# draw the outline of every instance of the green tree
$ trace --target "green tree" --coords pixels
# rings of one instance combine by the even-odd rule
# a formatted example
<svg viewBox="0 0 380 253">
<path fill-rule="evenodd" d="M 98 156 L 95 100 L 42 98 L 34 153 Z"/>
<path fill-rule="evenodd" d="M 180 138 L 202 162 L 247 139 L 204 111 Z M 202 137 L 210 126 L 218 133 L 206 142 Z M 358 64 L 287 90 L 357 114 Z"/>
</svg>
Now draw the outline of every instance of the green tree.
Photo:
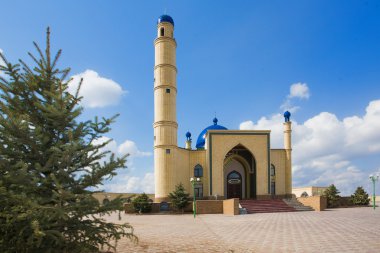
<svg viewBox="0 0 380 253">
<path fill-rule="evenodd" d="M 117 159 L 111 152 L 103 151 L 108 142 L 97 144 L 93 143 L 110 130 L 110 125 L 116 117 L 99 120 L 81 122 L 77 119 L 83 111 L 79 104 L 82 98 L 78 96 L 80 85 L 75 95 L 68 93 L 68 68 L 61 70 L 56 67 L 61 54 L 60 49 L 53 59 L 50 52 L 50 33 L 48 27 L 47 32 L 46 48 L 44 52 L 34 43 L 38 56 L 28 53 L 34 62 L 34 66 L 30 67 L 22 60 L 17 64 L 13 65 L 1 54 L 6 66 L 0 67 L 5 76 L 0 78 L 0 252 L 98 252 L 100 247 L 115 248 L 114 242 L 124 236 L 136 240 L 132 227 L 128 224 L 117 224 L 109 223 L 101 217 L 123 207 L 120 197 L 102 205 L 93 197 L 91 189 L 96 189 L 103 181 L 116 175 L 115 169 L 125 168 L 127 155 Z"/>
<path fill-rule="evenodd" d="M 325 190 L 323 196 L 325 196 L 327 199 L 327 206 L 330 207 L 335 207 L 339 206 L 339 202 L 340 198 L 339 193 L 341 192 L 334 186 L 336 185 L 332 184 Z"/>
<path fill-rule="evenodd" d="M 189 194 L 185 192 L 185 190 L 182 183 L 179 184 L 175 186 L 175 190 L 173 192 L 169 193 L 168 198 L 169 196 L 172 205 L 175 209 L 179 210 L 183 213 L 185 207 L 188 205 L 189 201 Z"/>
<path fill-rule="evenodd" d="M 370 200 L 369 201 L 369 196 L 367 192 L 360 186 L 361 187 L 357 187 L 357 188 L 353 195 L 351 195 L 351 202 L 355 205 L 368 205 Z"/>
<path fill-rule="evenodd" d="M 147 194 L 143 193 L 142 194 L 132 200 L 132 205 L 135 211 L 139 213 L 146 213 L 150 212 L 152 208 L 152 204 Z"/>
</svg>

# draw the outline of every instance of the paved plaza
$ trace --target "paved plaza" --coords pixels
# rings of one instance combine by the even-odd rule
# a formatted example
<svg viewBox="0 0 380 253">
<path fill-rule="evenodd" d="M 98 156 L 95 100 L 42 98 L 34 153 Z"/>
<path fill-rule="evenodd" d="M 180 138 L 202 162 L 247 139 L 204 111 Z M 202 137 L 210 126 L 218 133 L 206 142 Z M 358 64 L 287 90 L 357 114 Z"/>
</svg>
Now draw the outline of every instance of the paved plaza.
<svg viewBox="0 0 380 253">
<path fill-rule="evenodd" d="M 380 252 L 380 209 L 374 210 L 368 207 L 362 208 L 351 208 L 331 209 L 321 212 L 297 212 L 253 214 L 236 216 L 212 215 L 199 215 L 195 220 L 191 214 L 179 215 L 139 215 L 123 214 L 121 222 L 129 222 L 135 229 L 135 233 L 139 238 L 139 243 L 135 245 L 125 239 L 118 242 L 118 253 L 131 252 L 227 252 L 235 253 L 242 252 L 369 252 Z M 117 214 L 107 219 L 117 222 Z"/>
</svg>

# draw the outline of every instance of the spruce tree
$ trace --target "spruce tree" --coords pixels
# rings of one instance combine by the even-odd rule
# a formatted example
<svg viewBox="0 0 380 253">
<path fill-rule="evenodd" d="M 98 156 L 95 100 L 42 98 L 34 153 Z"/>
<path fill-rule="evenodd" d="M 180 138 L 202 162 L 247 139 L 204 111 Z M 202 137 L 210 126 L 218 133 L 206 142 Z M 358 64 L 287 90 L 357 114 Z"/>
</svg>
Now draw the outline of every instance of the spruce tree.
<svg viewBox="0 0 380 253">
<path fill-rule="evenodd" d="M 357 187 L 357 188 L 353 195 L 352 194 L 350 199 L 351 201 L 354 205 L 368 205 L 370 200 L 369 201 L 369 196 L 367 192 L 360 186 L 361 187 Z"/>
<path fill-rule="evenodd" d="M 132 205 L 134 209 L 135 212 L 140 213 L 149 213 L 152 209 L 152 204 L 149 200 L 149 196 L 144 193 L 143 193 L 132 200 Z"/>
<path fill-rule="evenodd" d="M 117 224 L 109 223 L 101 217 L 122 208 L 122 200 L 118 198 L 102 205 L 92 196 L 92 191 L 104 181 L 116 175 L 115 169 L 124 168 L 127 156 L 117 158 L 109 152 L 101 150 L 109 143 L 94 144 L 94 140 L 98 140 L 102 135 L 110 131 L 110 125 L 114 122 L 115 117 L 91 120 L 83 122 L 77 120 L 83 110 L 79 104 L 82 98 L 78 96 L 80 85 L 75 95 L 68 92 L 68 81 L 69 68 L 61 70 L 56 67 L 61 54 L 61 49 L 52 59 L 50 51 L 50 32 L 48 27 L 45 52 L 34 42 L 39 57 L 29 54 L 35 65 L 31 68 L 21 59 L 18 64 L 12 64 L 1 54 L 5 64 L 0 69 L 6 77 L 0 77 L 0 252 L 97 252 L 102 248 L 115 248 L 114 242 L 124 236 L 136 240 L 132 227 L 128 224 Z"/>
<path fill-rule="evenodd" d="M 183 213 L 184 208 L 188 205 L 189 201 L 189 194 L 185 192 L 185 190 L 182 183 L 179 184 L 175 186 L 175 190 L 173 192 L 169 193 L 168 197 L 170 198 L 172 206 L 176 209 L 181 211 Z"/>
<path fill-rule="evenodd" d="M 339 193 L 341 192 L 334 186 L 336 185 L 332 184 L 325 190 L 323 196 L 325 196 L 327 199 L 327 206 L 330 207 L 335 207 L 339 206 L 339 202 L 340 198 Z"/>
</svg>

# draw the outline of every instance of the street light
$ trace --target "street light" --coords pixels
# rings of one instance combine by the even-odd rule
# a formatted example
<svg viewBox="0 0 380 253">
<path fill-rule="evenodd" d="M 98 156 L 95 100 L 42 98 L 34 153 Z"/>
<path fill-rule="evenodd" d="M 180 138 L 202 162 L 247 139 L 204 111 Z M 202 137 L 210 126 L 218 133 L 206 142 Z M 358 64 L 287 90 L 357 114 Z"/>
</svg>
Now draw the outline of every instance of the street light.
<svg viewBox="0 0 380 253">
<path fill-rule="evenodd" d="M 375 202 L 376 198 L 375 194 L 376 196 L 375 187 L 376 181 L 378 181 L 379 177 L 379 175 L 370 175 L 369 178 L 372 181 L 373 185 L 373 208 L 374 210 L 376 206 Z"/>
<path fill-rule="evenodd" d="M 194 177 L 190 178 L 190 181 L 192 185 L 193 191 L 193 213 L 195 219 L 196 217 L 196 205 L 195 190 L 195 184 L 201 181 L 201 179 L 199 177 L 193 178 Z"/>
</svg>

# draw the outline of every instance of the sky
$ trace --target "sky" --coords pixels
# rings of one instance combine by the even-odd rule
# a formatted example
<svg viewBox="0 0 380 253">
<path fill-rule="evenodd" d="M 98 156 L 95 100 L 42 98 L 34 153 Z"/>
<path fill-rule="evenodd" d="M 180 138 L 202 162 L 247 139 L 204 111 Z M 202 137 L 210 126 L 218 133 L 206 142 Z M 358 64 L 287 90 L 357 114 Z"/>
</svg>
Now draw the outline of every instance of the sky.
<svg viewBox="0 0 380 253">
<path fill-rule="evenodd" d="M 293 186 L 327 186 L 334 183 L 343 195 L 350 195 L 358 185 L 371 192 L 370 174 L 380 173 L 380 3 L 376 1 L 255 1 L 110 1 L 91 0 L 75 1 L 0 1 L 2 26 L 0 36 L 0 49 L 13 64 L 20 58 L 31 63 L 26 52 L 35 52 L 32 41 L 44 46 L 46 26 L 51 28 L 52 51 L 63 50 L 59 64 L 60 68 L 70 67 L 73 80 L 70 90 L 74 90 L 79 79 L 84 78 L 82 90 L 84 112 L 80 119 L 85 120 L 121 113 L 112 130 L 102 140 L 114 139 L 107 148 L 119 155 L 129 153 L 128 167 L 102 186 L 106 191 L 154 193 L 153 136 L 153 93 L 154 41 L 158 16 L 165 13 L 174 17 L 177 46 L 178 90 L 177 100 L 178 144 L 184 147 L 186 131 L 191 131 L 194 141 L 216 115 L 220 124 L 230 129 L 271 129 L 271 148 L 283 148 L 282 115 L 285 110 L 292 111 L 293 131 Z"/>
</svg>

